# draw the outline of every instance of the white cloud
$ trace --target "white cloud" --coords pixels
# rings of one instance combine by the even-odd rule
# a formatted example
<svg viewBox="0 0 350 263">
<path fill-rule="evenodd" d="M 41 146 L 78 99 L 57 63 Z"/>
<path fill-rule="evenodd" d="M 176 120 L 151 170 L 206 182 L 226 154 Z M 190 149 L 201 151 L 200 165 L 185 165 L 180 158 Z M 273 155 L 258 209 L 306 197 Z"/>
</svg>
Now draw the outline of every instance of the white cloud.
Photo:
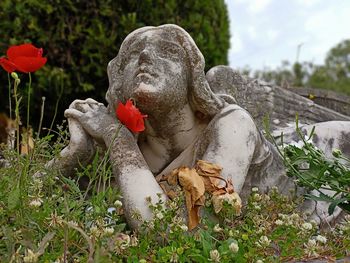
<svg viewBox="0 0 350 263">
<path fill-rule="evenodd" d="M 255 27 L 251 25 L 247 27 L 246 30 L 247 33 L 249 37 L 253 40 L 255 40 L 257 37 L 257 32 Z"/>
<path fill-rule="evenodd" d="M 238 33 L 234 33 L 230 40 L 231 47 L 230 52 L 234 53 L 232 54 L 239 53 L 243 50 L 243 44 L 242 39 Z"/>
<path fill-rule="evenodd" d="M 253 1 L 249 1 L 248 11 L 253 14 L 257 14 L 263 12 L 266 8 L 271 2 L 273 0 L 251 0 Z"/>
<path fill-rule="evenodd" d="M 268 30 L 267 30 L 266 34 L 268 39 L 272 42 L 274 42 L 277 38 L 279 34 L 279 31 L 278 31 L 274 29 L 270 29 Z"/>
<path fill-rule="evenodd" d="M 296 0 L 297 4 L 298 4 L 304 7 L 311 7 L 318 3 L 319 2 L 321 1 L 319 0 Z"/>
</svg>

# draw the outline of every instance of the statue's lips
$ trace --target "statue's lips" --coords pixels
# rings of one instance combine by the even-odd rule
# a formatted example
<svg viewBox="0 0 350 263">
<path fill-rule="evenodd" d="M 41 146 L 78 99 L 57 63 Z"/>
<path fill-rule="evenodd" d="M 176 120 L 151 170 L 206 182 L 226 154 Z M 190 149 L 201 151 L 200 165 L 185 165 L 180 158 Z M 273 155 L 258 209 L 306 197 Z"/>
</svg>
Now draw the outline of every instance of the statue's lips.
<svg viewBox="0 0 350 263">
<path fill-rule="evenodd" d="M 144 77 L 153 78 L 157 77 L 157 74 L 146 68 L 141 68 L 138 70 L 137 71 L 135 75 L 136 78 L 141 76 Z"/>
</svg>

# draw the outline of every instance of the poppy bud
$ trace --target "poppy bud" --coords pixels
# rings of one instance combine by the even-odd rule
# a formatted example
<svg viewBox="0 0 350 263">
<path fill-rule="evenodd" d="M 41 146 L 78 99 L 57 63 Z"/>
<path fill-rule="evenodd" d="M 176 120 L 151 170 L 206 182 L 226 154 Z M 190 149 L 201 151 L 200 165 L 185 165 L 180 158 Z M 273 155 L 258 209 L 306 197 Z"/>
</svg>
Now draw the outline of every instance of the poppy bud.
<svg viewBox="0 0 350 263">
<path fill-rule="evenodd" d="M 12 72 L 11 75 L 12 78 L 16 80 L 19 79 L 18 74 L 16 72 Z"/>
<path fill-rule="evenodd" d="M 16 79 L 15 80 L 15 84 L 17 87 L 20 83 L 20 79 L 18 78 Z"/>
</svg>

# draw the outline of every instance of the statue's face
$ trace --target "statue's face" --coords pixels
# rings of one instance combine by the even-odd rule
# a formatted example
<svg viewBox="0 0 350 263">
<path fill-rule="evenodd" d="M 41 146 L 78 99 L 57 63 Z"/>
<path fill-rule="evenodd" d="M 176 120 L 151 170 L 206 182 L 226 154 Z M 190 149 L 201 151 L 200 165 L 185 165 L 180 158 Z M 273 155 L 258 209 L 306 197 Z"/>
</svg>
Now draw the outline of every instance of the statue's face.
<svg viewBox="0 0 350 263">
<path fill-rule="evenodd" d="M 187 60 L 185 50 L 177 43 L 168 39 L 162 35 L 162 31 L 158 30 L 151 30 L 138 35 L 132 43 L 127 49 L 126 55 L 123 59 L 123 81 L 120 92 L 121 99 L 133 98 L 141 110 L 146 113 L 150 114 L 155 110 L 164 110 L 160 107 L 165 107 L 169 108 L 180 107 L 187 103 L 187 77 L 186 73 L 187 69 L 186 62 Z"/>
</svg>

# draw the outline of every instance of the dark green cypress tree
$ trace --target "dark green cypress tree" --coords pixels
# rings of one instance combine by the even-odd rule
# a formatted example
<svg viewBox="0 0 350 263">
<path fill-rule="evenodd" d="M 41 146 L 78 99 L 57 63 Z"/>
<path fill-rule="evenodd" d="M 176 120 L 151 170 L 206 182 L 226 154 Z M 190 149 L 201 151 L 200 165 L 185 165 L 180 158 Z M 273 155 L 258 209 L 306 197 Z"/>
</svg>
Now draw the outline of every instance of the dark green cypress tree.
<svg viewBox="0 0 350 263">
<path fill-rule="evenodd" d="M 36 128 L 40 114 L 41 97 L 46 96 L 46 106 L 45 115 L 47 122 L 43 125 L 48 127 L 54 113 L 56 101 L 61 97 L 58 109 L 58 122 L 63 118 L 63 111 L 73 99 L 92 97 L 104 102 L 104 96 L 108 86 L 108 81 L 106 72 L 107 62 L 117 55 L 122 40 L 134 29 L 147 25 L 159 25 L 167 23 L 175 23 L 187 30 L 192 36 L 203 53 L 206 59 L 206 69 L 219 64 L 227 64 L 227 55 L 229 47 L 229 26 L 227 10 L 224 0 L 91 0 L 87 1 L 79 0 L 0 0 L 0 56 L 5 54 L 6 50 L 10 45 L 30 42 L 44 49 L 44 54 L 48 59 L 47 65 L 33 75 L 32 113 L 31 122 Z M 0 75 L 0 86 L 3 99 L 0 107 L 0 111 L 7 111 L 7 75 L 4 70 Z M 22 75 L 22 83 L 26 82 L 27 75 Z M 25 96 L 26 89 L 22 86 L 21 92 Z"/>
</svg>

